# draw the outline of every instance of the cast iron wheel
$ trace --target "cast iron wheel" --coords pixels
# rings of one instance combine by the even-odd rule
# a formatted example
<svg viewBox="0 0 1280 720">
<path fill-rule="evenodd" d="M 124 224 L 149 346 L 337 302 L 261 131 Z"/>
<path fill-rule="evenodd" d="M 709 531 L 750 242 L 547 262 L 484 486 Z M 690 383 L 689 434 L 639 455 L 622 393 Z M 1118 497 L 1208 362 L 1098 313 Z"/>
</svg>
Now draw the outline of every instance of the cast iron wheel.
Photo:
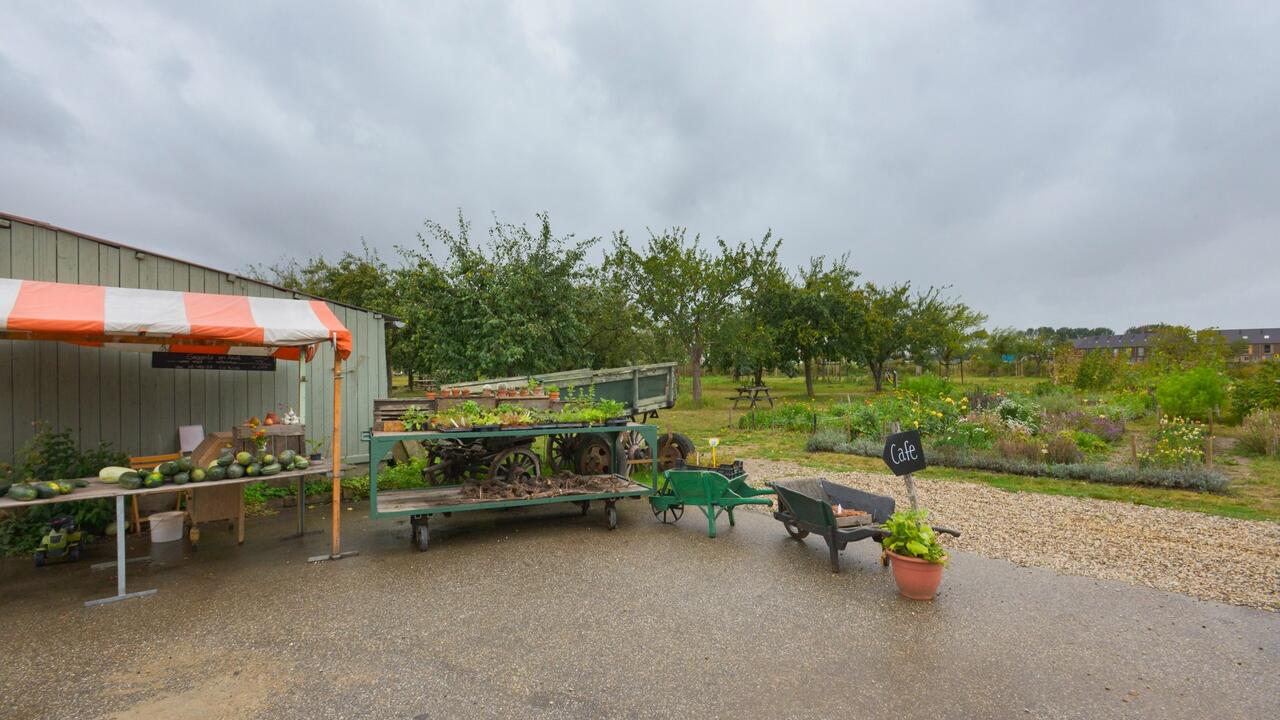
<svg viewBox="0 0 1280 720">
<path fill-rule="evenodd" d="M 796 540 L 802 540 L 809 535 L 809 531 L 801 529 L 792 523 L 783 521 L 783 526 L 791 537 Z"/>
<path fill-rule="evenodd" d="M 81 548 L 78 546 L 73 548 L 69 552 L 69 559 L 72 563 L 80 560 L 81 554 Z"/>
<path fill-rule="evenodd" d="M 541 463 L 537 455 L 530 449 L 526 447 L 504 449 L 496 455 L 490 466 L 490 477 L 512 483 L 532 484 L 540 476 L 541 468 Z"/>
<path fill-rule="evenodd" d="M 546 453 L 547 461 L 553 471 L 557 472 L 572 471 L 575 467 L 575 457 L 581 443 L 581 438 L 576 435 L 549 435 L 547 441 L 547 449 Z"/>
<path fill-rule="evenodd" d="M 687 437 L 678 433 L 668 433 L 658 436 L 658 462 L 660 471 L 665 471 L 675 467 L 679 460 L 686 460 L 693 454 L 693 444 Z"/>
<path fill-rule="evenodd" d="M 581 515 L 585 516 L 588 513 L 590 505 L 590 501 L 584 501 L 579 503 L 581 510 Z"/>
<path fill-rule="evenodd" d="M 608 529 L 612 531 L 616 529 L 618 524 L 618 517 L 616 508 L 613 503 L 606 503 L 606 514 L 608 522 Z"/>
<path fill-rule="evenodd" d="M 411 517 L 411 543 L 420 551 L 427 551 L 429 540 L 428 529 L 425 520 L 420 521 L 417 517 Z"/>
<path fill-rule="evenodd" d="M 611 473 L 613 466 L 613 454 L 612 449 L 607 441 L 599 436 L 584 439 L 575 456 L 575 470 L 580 475 L 599 475 Z"/>
<path fill-rule="evenodd" d="M 616 445 L 616 450 L 624 464 L 626 476 L 630 476 L 638 467 L 642 471 L 647 471 L 649 467 L 639 464 L 634 464 L 630 461 L 647 460 L 651 455 L 650 448 L 641 435 L 633 431 L 625 431 L 618 434 Z"/>
<path fill-rule="evenodd" d="M 46 563 L 46 557 L 44 551 L 37 551 L 34 555 L 34 563 L 36 567 L 44 567 Z"/>
<path fill-rule="evenodd" d="M 651 508 L 655 517 L 665 524 L 673 524 L 679 521 L 683 514 L 683 505 L 673 505 L 660 510 L 656 507 Z"/>
</svg>

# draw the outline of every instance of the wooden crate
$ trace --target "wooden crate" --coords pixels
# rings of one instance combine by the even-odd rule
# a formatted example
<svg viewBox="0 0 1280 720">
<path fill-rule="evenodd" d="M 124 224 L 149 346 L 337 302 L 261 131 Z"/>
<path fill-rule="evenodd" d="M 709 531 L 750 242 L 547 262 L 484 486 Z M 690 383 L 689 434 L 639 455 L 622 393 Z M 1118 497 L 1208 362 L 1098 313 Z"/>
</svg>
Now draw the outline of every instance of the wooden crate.
<svg viewBox="0 0 1280 720">
<path fill-rule="evenodd" d="M 196 467 L 206 467 L 214 460 L 221 455 L 224 450 L 233 449 L 233 437 L 231 432 L 222 431 L 209 434 L 191 454 L 191 460 Z"/>
<path fill-rule="evenodd" d="M 235 452 L 245 451 L 256 452 L 256 446 L 253 441 L 252 436 L 256 429 L 266 430 L 266 451 L 277 456 L 283 451 L 287 449 L 303 456 L 307 455 L 305 426 L 301 424 L 295 425 L 288 425 L 278 424 L 254 428 L 247 426 L 236 426 L 232 432 Z"/>
</svg>

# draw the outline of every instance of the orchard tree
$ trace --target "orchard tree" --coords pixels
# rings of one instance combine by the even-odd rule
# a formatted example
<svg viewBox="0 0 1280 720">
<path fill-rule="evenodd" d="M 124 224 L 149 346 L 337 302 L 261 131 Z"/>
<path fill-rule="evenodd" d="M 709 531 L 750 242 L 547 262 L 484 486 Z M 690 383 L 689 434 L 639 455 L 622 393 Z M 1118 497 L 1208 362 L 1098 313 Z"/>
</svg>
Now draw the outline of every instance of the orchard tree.
<svg viewBox="0 0 1280 720">
<path fill-rule="evenodd" d="M 849 267 L 847 255 L 835 259 L 828 268 L 825 257 L 811 258 L 809 266 L 800 270 L 796 283 L 792 285 L 780 305 L 785 315 L 779 319 L 780 340 L 793 356 L 799 358 L 803 366 L 807 397 L 814 398 L 814 365 L 819 358 L 842 356 L 845 348 L 841 342 L 845 329 L 859 327 L 864 310 L 861 294 L 857 285 L 858 273 Z"/>
<path fill-rule="evenodd" d="M 910 283 L 881 286 L 868 282 L 858 293 L 858 314 L 848 326 L 842 342 L 845 356 L 867 366 L 872 376 L 876 392 L 882 391 L 885 370 L 889 361 L 902 357 L 913 341 L 914 302 L 910 294 Z"/>
<path fill-rule="evenodd" d="M 1197 331 L 1185 326 L 1160 325 L 1153 328 L 1153 335 L 1149 340 L 1148 368 L 1155 373 L 1160 374 L 1204 366 L 1224 370 L 1231 359 L 1243 351 L 1243 343 L 1231 343 L 1215 328 L 1208 328 Z"/>
<path fill-rule="evenodd" d="M 623 232 L 615 233 L 612 250 L 606 254 L 606 264 L 632 292 L 636 304 L 656 321 L 661 329 L 679 342 L 691 365 L 693 402 L 700 405 L 702 398 L 702 366 L 711 341 L 717 337 L 719 325 L 734 309 L 748 281 L 763 264 L 775 263 L 779 244 L 768 231 L 759 242 L 752 241 L 731 245 L 718 237 L 713 249 L 704 248 L 698 235 L 689 240 L 684 228 L 676 228 L 651 234 L 648 240 L 637 252 Z"/>
<path fill-rule="evenodd" d="M 918 297 L 915 312 L 915 329 L 913 333 L 912 355 L 920 359 L 938 363 L 942 368 L 942 375 L 949 377 L 951 365 L 957 361 L 962 362 L 972 348 L 987 319 L 986 315 L 970 308 L 958 300 L 942 297 L 940 292 L 929 292 Z"/>
</svg>

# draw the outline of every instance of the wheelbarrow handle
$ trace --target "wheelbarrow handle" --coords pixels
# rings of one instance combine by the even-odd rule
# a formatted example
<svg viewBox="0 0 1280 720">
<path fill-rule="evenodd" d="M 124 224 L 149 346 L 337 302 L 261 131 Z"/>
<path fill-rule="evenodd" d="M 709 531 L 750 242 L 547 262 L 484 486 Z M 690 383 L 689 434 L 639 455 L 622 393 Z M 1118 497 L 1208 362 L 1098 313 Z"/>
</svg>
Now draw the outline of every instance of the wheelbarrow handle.
<svg viewBox="0 0 1280 720">
<path fill-rule="evenodd" d="M 955 537 L 960 537 L 960 533 L 955 530 L 943 527 L 935 526 L 930 526 L 937 533 L 943 533 L 951 535 Z"/>
</svg>

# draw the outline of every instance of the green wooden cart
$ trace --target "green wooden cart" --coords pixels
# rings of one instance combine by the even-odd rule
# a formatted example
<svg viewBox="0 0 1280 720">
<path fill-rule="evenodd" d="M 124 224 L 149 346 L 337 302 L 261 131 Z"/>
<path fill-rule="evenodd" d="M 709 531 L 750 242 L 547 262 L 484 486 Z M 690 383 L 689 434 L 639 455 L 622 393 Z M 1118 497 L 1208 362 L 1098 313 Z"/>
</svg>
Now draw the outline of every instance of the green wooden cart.
<svg viewBox="0 0 1280 720">
<path fill-rule="evenodd" d="M 533 448 L 535 439 L 571 436 L 602 437 L 614 446 L 620 434 L 627 433 L 640 438 L 651 448 L 658 448 L 658 430 L 654 425 L 628 423 L 622 424 L 575 427 L 556 425 L 491 429 L 474 429 L 457 432 L 426 431 L 418 432 L 393 432 L 371 431 L 368 435 L 370 466 L 370 517 L 410 516 L 412 542 L 420 551 L 428 548 L 428 518 L 437 515 L 449 516 L 454 513 L 561 503 L 577 503 L 585 515 L 593 501 L 603 501 L 609 530 L 617 528 L 616 501 L 627 497 L 638 498 L 650 495 L 659 473 L 656 453 L 650 453 L 649 479 L 631 480 L 626 459 L 616 454 L 611 457 L 611 473 L 617 481 L 617 489 L 607 492 L 592 492 L 529 498 L 489 500 L 464 496 L 465 482 L 453 482 L 414 489 L 378 491 L 379 464 L 399 441 L 417 441 L 429 446 L 449 445 L 451 457 L 464 457 L 466 447 L 474 443 L 481 461 L 475 469 L 478 474 L 492 476 L 500 473 L 513 482 L 540 477 L 544 461 Z M 464 477 L 467 469 L 459 466 L 456 480 Z M 543 455 L 553 448 L 548 441 L 544 446 Z"/>
</svg>

